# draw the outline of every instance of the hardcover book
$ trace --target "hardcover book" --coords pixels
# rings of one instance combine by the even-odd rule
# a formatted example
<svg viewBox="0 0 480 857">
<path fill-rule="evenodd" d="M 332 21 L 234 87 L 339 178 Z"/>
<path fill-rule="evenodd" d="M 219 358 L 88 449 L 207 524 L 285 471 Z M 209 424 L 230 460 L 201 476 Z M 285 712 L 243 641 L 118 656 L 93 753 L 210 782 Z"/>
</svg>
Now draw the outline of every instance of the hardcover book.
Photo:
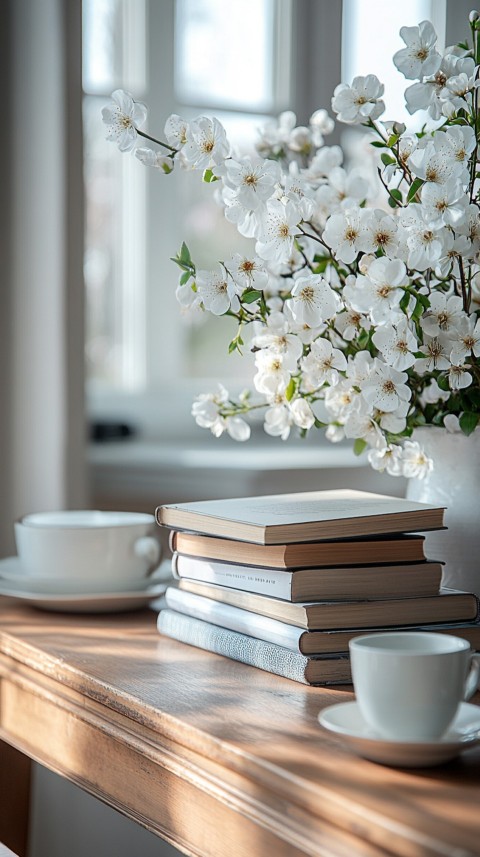
<svg viewBox="0 0 480 857">
<path fill-rule="evenodd" d="M 179 582 L 180 589 L 272 618 L 309 630 L 323 630 L 383 627 L 437 623 L 472 622 L 479 617 L 479 600 L 475 594 L 452 589 L 442 588 L 438 595 L 380 600 L 327 601 L 295 603 L 250 592 L 183 578 Z"/>
<path fill-rule="evenodd" d="M 175 553 L 172 558 L 172 572 L 177 579 L 186 578 L 270 596 L 294 602 L 322 600 L 382 599 L 437 594 L 440 588 L 442 568 L 440 563 L 428 562 L 399 565 L 301 569 L 290 570 L 241 565 L 197 558 Z"/>
<path fill-rule="evenodd" d="M 278 544 L 294 542 L 337 539 L 400 532 L 416 532 L 442 528 L 444 508 L 389 496 L 347 489 L 232 499 L 214 500 L 158 506 L 156 510 L 156 519 L 159 524 L 172 528 L 264 544 Z"/>
<path fill-rule="evenodd" d="M 168 607 L 186 615 L 241 633 L 263 640 L 306 655 L 317 655 L 339 653 L 348 654 L 348 642 L 354 637 L 364 632 L 357 629 L 347 629 L 324 631 L 310 631 L 261 615 L 170 586 L 165 592 L 165 600 Z M 428 630 L 440 633 L 447 633 L 467 639 L 474 650 L 480 650 L 480 625 L 477 621 L 468 623 L 436 624 L 425 626 L 396 626 L 395 630 L 413 631 Z M 384 628 L 365 629 L 367 633 L 385 630 Z"/>
<path fill-rule="evenodd" d="M 157 623 L 159 632 L 178 641 L 191 645 L 305 684 L 316 685 L 347 684 L 351 682 L 350 662 L 348 656 L 344 655 L 310 658 L 281 646 L 238 633 L 180 613 L 170 609 L 160 611 Z"/>
<path fill-rule="evenodd" d="M 201 558 L 274 568 L 297 568 L 362 564 L 370 564 L 420 562 L 426 559 L 424 548 L 425 538 L 421 535 L 403 534 L 388 536 L 313 542 L 301 542 L 273 545 L 265 545 L 180 531 L 171 531 L 170 536 L 170 547 L 172 551 Z"/>
</svg>

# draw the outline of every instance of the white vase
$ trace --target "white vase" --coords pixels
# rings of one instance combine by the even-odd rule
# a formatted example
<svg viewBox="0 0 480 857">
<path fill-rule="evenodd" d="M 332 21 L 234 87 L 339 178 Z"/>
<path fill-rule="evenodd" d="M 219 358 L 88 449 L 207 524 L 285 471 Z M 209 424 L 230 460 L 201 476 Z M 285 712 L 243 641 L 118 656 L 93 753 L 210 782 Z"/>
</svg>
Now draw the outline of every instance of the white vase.
<svg viewBox="0 0 480 857">
<path fill-rule="evenodd" d="M 446 506 L 445 520 L 446 530 L 426 534 L 426 551 L 428 558 L 445 562 L 441 585 L 473 592 L 480 596 L 480 428 L 467 437 L 461 432 L 451 433 L 442 428 L 426 427 L 417 430 L 414 436 L 434 462 L 434 470 L 424 479 L 410 479 L 407 490 L 407 498 L 435 505 Z"/>
</svg>

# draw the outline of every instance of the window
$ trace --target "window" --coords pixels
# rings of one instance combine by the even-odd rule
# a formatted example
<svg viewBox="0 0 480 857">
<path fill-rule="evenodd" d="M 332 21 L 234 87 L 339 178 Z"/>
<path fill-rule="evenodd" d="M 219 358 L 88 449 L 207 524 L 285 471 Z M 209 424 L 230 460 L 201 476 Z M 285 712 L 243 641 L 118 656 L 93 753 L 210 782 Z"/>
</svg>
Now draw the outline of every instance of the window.
<svg viewBox="0 0 480 857">
<path fill-rule="evenodd" d="M 122 155 L 106 140 L 100 110 L 114 88 L 125 88 L 149 105 L 149 130 L 161 136 L 166 117 L 174 111 L 191 118 L 202 112 L 219 115 L 231 139 L 241 149 L 252 149 L 258 125 L 290 104 L 290 0 L 184 0 L 159 3 L 138 0 L 84 0 L 84 68 L 85 176 L 87 203 L 85 274 L 87 289 L 87 374 L 92 392 L 118 390 L 126 393 L 162 389 L 172 380 L 181 383 L 191 378 L 215 376 L 220 359 L 224 361 L 225 375 L 248 376 L 248 370 L 241 358 L 226 359 L 230 331 L 226 325 L 205 316 L 205 323 L 190 328 L 183 323 L 175 294 L 179 273 L 169 259 L 186 239 L 199 266 L 212 267 L 218 259 L 238 248 L 238 235 L 213 200 L 212 188 L 179 171 L 169 179 L 145 168 L 133 157 Z"/>
<path fill-rule="evenodd" d="M 174 111 L 190 119 L 203 112 L 220 116 L 231 139 L 243 150 L 253 146 L 256 129 L 266 118 L 290 107 L 304 122 L 316 107 L 329 107 L 328 100 L 340 78 L 338 55 L 342 43 L 343 69 L 341 79 L 350 80 L 357 74 L 375 73 L 386 83 L 387 114 L 402 118 L 405 81 L 392 64 L 392 53 L 402 46 L 398 28 L 431 17 L 440 35 L 444 32 L 446 0 L 405 0 L 400 4 L 378 0 L 343 0 L 331 5 L 326 0 L 297 4 L 292 0 L 107 0 L 84 0 L 84 94 L 87 218 L 85 273 L 87 288 L 87 371 L 90 400 L 96 413 L 105 409 L 107 400 L 126 405 L 136 393 L 167 402 L 169 411 L 184 388 L 186 422 L 192 394 L 210 388 L 212 379 L 243 386 L 252 379 L 247 359 L 227 354 L 227 346 L 236 328 L 206 315 L 203 325 L 189 327 L 183 322 L 175 294 L 179 274 L 170 259 L 185 239 L 198 266 L 212 268 L 216 260 L 239 248 L 240 237 L 214 202 L 212 188 L 180 170 L 169 179 L 142 166 L 136 158 L 123 155 L 105 139 L 100 110 L 114 88 L 125 88 L 149 105 L 149 129 L 154 136 L 161 135 L 166 117 Z"/>
</svg>

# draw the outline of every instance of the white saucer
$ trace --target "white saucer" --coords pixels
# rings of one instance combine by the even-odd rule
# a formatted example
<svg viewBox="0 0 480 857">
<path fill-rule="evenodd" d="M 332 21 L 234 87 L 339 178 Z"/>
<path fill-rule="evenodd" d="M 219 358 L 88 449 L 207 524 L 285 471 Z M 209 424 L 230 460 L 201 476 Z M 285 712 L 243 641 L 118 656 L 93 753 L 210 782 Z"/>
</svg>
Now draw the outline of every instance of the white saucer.
<svg viewBox="0 0 480 857">
<path fill-rule="evenodd" d="M 414 741 L 408 742 L 389 740 L 379 737 L 365 722 L 361 714 L 357 703 L 353 701 L 334 705 L 323 710 L 319 715 L 319 722 L 326 729 L 342 736 L 349 748 L 359 755 L 370 760 L 391 766 L 406 767 L 429 767 L 446 762 L 454 758 L 464 749 L 480 744 L 480 707 L 472 704 L 462 703 L 451 727 L 442 738 L 434 742 Z"/>
<path fill-rule="evenodd" d="M 76 595 L 85 594 L 91 595 L 95 592 L 123 593 L 130 591 L 137 593 L 161 582 L 165 583 L 172 581 L 171 561 L 165 561 L 146 578 L 130 582 L 113 581 L 107 585 L 100 581 L 94 585 L 84 580 L 72 578 L 46 577 L 33 576 L 23 568 L 19 557 L 14 556 L 0 560 L 0 588 L 5 581 L 17 584 L 19 589 L 31 591 L 32 589 L 43 594 L 72 594 Z"/>
<path fill-rule="evenodd" d="M 91 592 L 72 589 L 72 583 L 57 581 L 50 579 L 34 579 L 22 572 L 18 556 L 0 560 L 0 595 L 23 600 L 36 607 L 49 611 L 88 612 L 122 612 L 141 608 L 163 595 L 167 585 L 163 575 L 157 580 L 153 576 L 143 583 L 124 591 Z"/>
</svg>

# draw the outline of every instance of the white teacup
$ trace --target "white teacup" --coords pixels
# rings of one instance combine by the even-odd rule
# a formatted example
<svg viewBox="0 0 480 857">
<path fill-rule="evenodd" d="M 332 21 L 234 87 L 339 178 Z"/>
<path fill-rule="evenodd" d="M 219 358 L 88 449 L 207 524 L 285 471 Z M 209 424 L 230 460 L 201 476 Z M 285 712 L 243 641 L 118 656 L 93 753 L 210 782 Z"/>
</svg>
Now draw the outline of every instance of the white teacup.
<svg viewBox="0 0 480 857">
<path fill-rule="evenodd" d="M 120 591 L 145 583 L 147 577 L 158 565 L 161 551 L 159 542 L 152 534 L 156 529 L 154 516 L 145 513 L 81 510 L 36 513 L 27 515 L 15 524 L 15 538 L 22 571 L 33 579 L 60 583 L 65 587 L 74 588 L 80 591 Z"/>
<path fill-rule="evenodd" d="M 364 720 L 382 737 L 395 740 L 412 741 L 436 741 L 444 734 L 452 723 L 462 700 L 468 699 L 477 690 L 480 673 L 480 656 L 472 653 L 468 641 L 451 635 L 431 632 L 396 632 L 392 631 L 355 637 L 349 642 L 352 676 L 357 702 Z"/>
</svg>

